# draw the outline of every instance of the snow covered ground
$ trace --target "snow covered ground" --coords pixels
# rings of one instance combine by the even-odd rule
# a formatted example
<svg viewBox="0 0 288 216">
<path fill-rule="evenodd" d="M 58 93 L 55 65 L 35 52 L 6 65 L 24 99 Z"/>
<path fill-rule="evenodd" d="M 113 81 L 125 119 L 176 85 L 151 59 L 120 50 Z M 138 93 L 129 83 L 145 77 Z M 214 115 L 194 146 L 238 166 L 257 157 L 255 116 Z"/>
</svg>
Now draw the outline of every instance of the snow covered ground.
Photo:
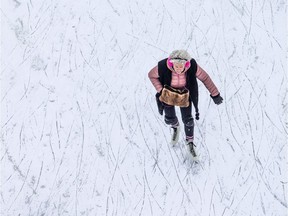
<svg viewBox="0 0 288 216">
<path fill-rule="evenodd" d="M 285 0 L 235 0 L 225 1 L 206 0 L 182 1 L 178 0 L 112 1 L 41 0 L 15 1 L 2 0 L 1 5 L 1 198 L 1 215 L 70 215 L 99 215 L 210 216 L 281 216 L 288 215 L 287 198 L 288 179 L 287 174 L 287 58 L 287 6 Z M 147 76 L 148 71 L 175 49 L 187 49 L 200 66 L 208 72 L 223 96 L 224 103 L 216 107 L 204 86 L 200 81 L 200 118 L 195 127 L 195 141 L 199 149 L 201 166 L 192 167 L 185 161 L 184 132 L 182 124 L 181 138 L 177 148 L 169 145 L 170 131 L 157 111 L 154 95 L 155 91 Z"/>
</svg>

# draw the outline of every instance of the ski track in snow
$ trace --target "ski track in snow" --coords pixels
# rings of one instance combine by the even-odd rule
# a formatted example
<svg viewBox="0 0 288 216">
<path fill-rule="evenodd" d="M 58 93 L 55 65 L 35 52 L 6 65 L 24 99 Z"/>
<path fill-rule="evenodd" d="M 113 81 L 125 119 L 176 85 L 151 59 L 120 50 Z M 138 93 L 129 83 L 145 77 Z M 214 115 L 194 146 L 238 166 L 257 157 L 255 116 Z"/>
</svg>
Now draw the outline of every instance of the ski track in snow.
<svg viewBox="0 0 288 216">
<path fill-rule="evenodd" d="M 287 7 L 285 1 L 211 1 L 108 1 L 30 1 L 25 2 L 15 1 L 2 1 L 1 12 L 2 25 L 1 103 L 1 215 L 111 215 L 231 216 L 250 215 L 287 216 L 287 72 L 285 36 L 285 21 Z M 195 141 L 200 154 L 200 165 L 190 164 L 186 159 L 183 123 L 181 127 L 180 143 L 173 147 L 169 144 L 170 132 L 163 119 L 158 113 L 154 97 L 155 91 L 147 76 L 150 69 L 173 50 L 185 48 L 209 74 L 219 89 L 225 102 L 217 107 L 210 98 L 209 93 L 200 81 L 200 120 L 195 123 Z M 177 109 L 178 118 L 181 119 L 179 109 Z"/>
</svg>

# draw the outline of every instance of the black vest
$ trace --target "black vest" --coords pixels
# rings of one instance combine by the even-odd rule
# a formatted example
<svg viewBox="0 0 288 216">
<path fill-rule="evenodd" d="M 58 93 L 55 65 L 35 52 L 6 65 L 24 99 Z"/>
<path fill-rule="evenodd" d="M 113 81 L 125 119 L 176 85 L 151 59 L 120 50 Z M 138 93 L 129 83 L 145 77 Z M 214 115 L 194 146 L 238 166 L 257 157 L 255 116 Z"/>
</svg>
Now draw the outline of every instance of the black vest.
<svg viewBox="0 0 288 216">
<path fill-rule="evenodd" d="M 199 116 L 198 103 L 198 86 L 196 76 L 197 68 L 197 64 L 195 60 L 191 59 L 190 61 L 191 65 L 189 69 L 186 72 L 186 85 L 185 87 L 189 90 L 190 94 L 190 101 L 192 101 L 195 108 L 196 114 L 196 119 L 197 117 L 197 113 Z M 172 76 L 172 72 L 167 66 L 167 58 L 158 62 L 158 68 L 159 80 L 161 83 L 163 87 L 165 84 L 170 86 L 171 84 Z"/>
</svg>

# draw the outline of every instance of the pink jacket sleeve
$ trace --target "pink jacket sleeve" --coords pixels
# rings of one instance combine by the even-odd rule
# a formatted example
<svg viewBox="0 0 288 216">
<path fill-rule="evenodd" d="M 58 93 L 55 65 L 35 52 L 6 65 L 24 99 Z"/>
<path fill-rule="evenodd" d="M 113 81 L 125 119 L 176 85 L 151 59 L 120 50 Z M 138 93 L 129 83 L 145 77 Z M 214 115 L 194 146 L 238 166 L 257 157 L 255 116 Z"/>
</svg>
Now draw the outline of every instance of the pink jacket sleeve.
<svg viewBox="0 0 288 216">
<path fill-rule="evenodd" d="M 159 66 L 154 66 L 156 67 L 152 68 L 148 74 L 148 76 L 151 82 L 155 88 L 157 92 L 160 92 L 161 91 L 163 87 L 159 80 L 158 67 Z"/>
<path fill-rule="evenodd" d="M 201 81 L 202 81 L 205 86 L 208 90 L 210 92 L 211 96 L 215 96 L 219 94 L 219 92 L 217 88 L 207 73 L 198 65 L 197 64 L 197 68 L 196 77 Z"/>
</svg>

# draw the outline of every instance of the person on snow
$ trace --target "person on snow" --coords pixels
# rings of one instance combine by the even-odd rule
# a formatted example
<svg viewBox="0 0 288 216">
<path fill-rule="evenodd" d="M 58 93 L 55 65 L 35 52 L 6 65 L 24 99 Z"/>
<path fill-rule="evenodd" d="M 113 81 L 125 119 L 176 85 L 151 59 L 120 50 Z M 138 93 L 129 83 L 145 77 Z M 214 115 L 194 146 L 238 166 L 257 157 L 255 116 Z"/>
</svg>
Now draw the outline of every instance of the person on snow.
<svg viewBox="0 0 288 216">
<path fill-rule="evenodd" d="M 197 158 L 197 156 L 195 148 L 196 146 L 193 141 L 194 137 L 194 120 L 192 116 L 192 102 L 196 112 L 196 120 L 199 120 L 198 103 L 198 90 L 197 79 L 203 82 L 203 83 L 210 93 L 211 98 L 213 99 L 214 103 L 218 105 L 222 103 L 223 99 L 220 94 L 217 88 L 209 76 L 196 62 L 189 54 L 186 50 L 174 50 L 168 57 L 158 62 L 158 65 L 151 69 L 148 75 L 149 78 L 156 90 L 156 99 L 160 115 L 163 115 L 163 109 L 165 114 L 164 119 L 166 124 L 170 125 L 173 131 L 171 140 L 171 144 L 174 145 L 178 142 L 179 138 L 180 125 L 175 111 L 175 106 L 180 106 L 181 115 L 186 137 L 186 145 L 193 158 Z"/>
</svg>

